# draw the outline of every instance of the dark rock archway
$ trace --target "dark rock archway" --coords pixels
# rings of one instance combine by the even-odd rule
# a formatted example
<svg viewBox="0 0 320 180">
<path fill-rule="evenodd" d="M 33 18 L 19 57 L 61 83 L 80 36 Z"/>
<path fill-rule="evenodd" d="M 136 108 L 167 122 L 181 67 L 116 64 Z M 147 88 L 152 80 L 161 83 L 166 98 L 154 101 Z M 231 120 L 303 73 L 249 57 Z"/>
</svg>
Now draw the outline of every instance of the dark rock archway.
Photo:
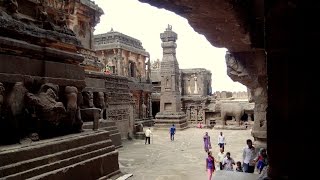
<svg viewBox="0 0 320 180">
<path fill-rule="evenodd" d="M 229 51 L 226 57 L 226 61 L 228 68 L 228 74 L 234 81 L 238 81 L 247 86 L 250 90 L 253 101 L 257 104 L 254 111 L 255 123 L 252 134 L 255 139 L 258 146 L 263 146 L 267 145 L 270 164 L 269 177 L 276 179 L 288 179 L 288 134 L 283 132 L 287 125 L 288 121 L 288 69 L 289 59 L 294 53 L 292 47 L 296 35 L 295 26 L 297 7 L 296 1 L 253 1 L 245 0 L 241 1 L 233 0 L 218 0 L 214 1 L 210 0 L 171 0 L 167 1 L 149 0 L 138 0 L 157 7 L 166 9 L 174 12 L 188 19 L 190 25 L 199 33 L 204 34 L 214 47 L 226 47 Z M 310 3 L 307 7 L 312 7 Z"/>
</svg>

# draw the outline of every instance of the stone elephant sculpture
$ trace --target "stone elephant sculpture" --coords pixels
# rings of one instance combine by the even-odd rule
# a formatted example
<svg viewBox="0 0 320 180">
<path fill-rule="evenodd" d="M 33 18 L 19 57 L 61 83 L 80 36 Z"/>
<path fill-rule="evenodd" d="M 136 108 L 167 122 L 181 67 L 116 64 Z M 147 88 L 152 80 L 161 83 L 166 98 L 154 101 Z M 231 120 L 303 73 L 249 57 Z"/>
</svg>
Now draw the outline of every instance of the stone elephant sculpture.
<svg viewBox="0 0 320 180">
<path fill-rule="evenodd" d="M 227 116 L 231 116 L 234 117 L 239 127 L 240 125 L 241 118 L 244 114 L 245 109 L 244 108 L 241 104 L 237 103 L 224 103 L 222 104 L 221 105 L 221 117 L 223 125 L 226 125 L 226 120 Z"/>
</svg>

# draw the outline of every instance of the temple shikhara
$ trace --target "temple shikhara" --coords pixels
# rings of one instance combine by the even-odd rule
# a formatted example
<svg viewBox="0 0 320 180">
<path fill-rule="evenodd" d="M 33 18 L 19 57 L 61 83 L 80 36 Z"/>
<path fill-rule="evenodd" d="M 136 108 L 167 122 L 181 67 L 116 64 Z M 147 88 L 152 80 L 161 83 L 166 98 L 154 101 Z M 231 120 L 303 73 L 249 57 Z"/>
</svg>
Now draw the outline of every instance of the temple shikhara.
<svg viewBox="0 0 320 180">
<path fill-rule="evenodd" d="M 287 118 L 279 109 L 288 107 L 281 100 L 288 96 L 280 85 L 285 80 L 278 71 L 278 64 L 283 59 L 273 53 L 283 51 L 272 40 L 265 51 L 262 38 L 261 21 L 250 24 L 254 20 L 241 21 L 246 15 L 240 15 L 236 11 L 243 12 L 242 5 L 237 1 L 221 2 L 221 12 L 230 15 L 222 17 L 214 13 L 218 10 L 210 4 L 208 0 L 194 1 L 157 1 L 139 0 L 161 8 L 166 8 L 187 18 L 191 26 L 208 36 L 208 40 L 228 49 L 225 59 L 227 66 L 227 73 L 230 78 L 247 86 L 247 92 L 214 91 L 212 84 L 216 79 L 208 69 L 197 67 L 181 70 L 178 63 L 184 60 L 176 58 L 176 49 L 179 45 L 178 33 L 171 24 L 158 31 L 163 53 L 162 59 L 151 59 L 152 55 L 143 46 L 143 42 L 114 29 L 108 30 L 101 34 L 94 34 L 95 26 L 100 22 L 100 18 L 105 12 L 92 0 L 0 0 L 0 179 L 52 179 L 56 180 L 85 179 L 89 180 L 114 178 L 122 175 L 119 154 L 128 141 L 145 138 L 145 126 L 159 132 L 166 131 L 174 124 L 177 130 L 183 132 L 200 125 L 209 131 L 234 130 L 250 130 L 256 148 L 267 148 L 270 153 L 269 176 L 275 179 L 287 177 L 287 170 L 283 163 L 277 164 L 281 155 L 274 150 L 278 145 L 283 151 L 288 147 L 280 144 L 275 134 L 281 134 L 279 127 L 283 127 Z M 202 19 L 220 17 L 226 25 L 219 26 Z M 257 13 L 253 19 L 263 19 L 264 15 Z M 270 24 L 280 25 L 273 20 Z M 260 6 L 256 2 L 252 7 Z M 288 65 L 280 63 L 281 67 Z"/>
</svg>

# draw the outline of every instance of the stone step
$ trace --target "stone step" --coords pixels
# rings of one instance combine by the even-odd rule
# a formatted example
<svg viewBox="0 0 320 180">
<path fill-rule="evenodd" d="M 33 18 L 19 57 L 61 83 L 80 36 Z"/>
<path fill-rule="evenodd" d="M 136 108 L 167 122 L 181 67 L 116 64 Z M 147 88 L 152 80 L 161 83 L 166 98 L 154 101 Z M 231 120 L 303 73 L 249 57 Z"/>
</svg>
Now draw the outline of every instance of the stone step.
<svg viewBox="0 0 320 180">
<path fill-rule="evenodd" d="M 109 139 L 109 131 L 91 131 L 75 134 L 54 138 L 47 140 L 38 141 L 31 144 L 25 145 L 17 145 L 10 147 L 5 147 L 0 150 L 0 167 L 11 164 L 48 155 L 67 150 L 72 149 L 90 144 L 108 139 Z"/>
<path fill-rule="evenodd" d="M 7 176 L 3 178 L 9 180 L 22 179 L 26 179 L 30 178 L 53 171 L 70 166 L 74 166 L 78 163 L 83 161 L 88 160 L 99 157 L 99 156 L 106 155 L 109 153 L 118 153 L 115 150 L 114 146 L 108 146 L 110 147 L 106 147 L 89 152 L 75 156 L 57 161 L 41 166 L 36 167 L 28 170 Z"/>
<path fill-rule="evenodd" d="M 114 125 L 116 128 L 116 123 L 113 121 L 103 120 L 99 120 L 99 128 L 109 127 L 113 127 Z M 83 125 L 83 129 L 90 129 L 90 131 L 93 127 L 93 122 L 91 121 L 87 122 L 84 122 Z"/>
<path fill-rule="evenodd" d="M 49 172 L 33 177 L 27 180 L 37 180 L 41 179 L 60 180 L 74 180 L 72 179 L 78 180 L 82 179 L 89 180 L 96 180 L 102 177 L 108 178 L 120 173 L 118 161 L 118 152 L 114 151 L 89 159 L 87 159 L 78 163 L 68 166 Z"/>
<path fill-rule="evenodd" d="M 168 124 L 170 123 L 157 123 L 154 125 L 154 129 L 161 130 L 169 130 L 172 125 L 172 123 Z M 184 130 L 188 128 L 189 128 L 187 123 L 174 123 L 176 128 L 176 130 Z"/>
<path fill-rule="evenodd" d="M 121 139 L 121 135 L 117 127 L 115 122 L 113 121 L 104 120 L 100 120 L 99 123 L 99 130 L 101 130 L 108 131 L 109 133 L 110 138 L 117 149 L 118 148 L 122 147 Z M 83 129 L 92 129 L 93 125 L 93 122 L 85 122 L 83 127 L 85 128 Z"/>
<path fill-rule="evenodd" d="M 106 147 L 113 146 L 112 142 L 109 138 L 108 140 L 102 141 L 95 143 L 72 149 L 70 149 L 52 154 L 35 158 L 20 162 L 15 163 L 0 167 L 0 177 L 8 176 L 17 173 L 29 170 L 30 169 L 48 164 L 57 161 L 65 159 L 90 152 L 95 150 L 97 149 L 101 149 Z"/>
<path fill-rule="evenodd" d="M 118 133 L 110 134 L 110 138 L 112 141 L 112 142 L 116 148 L 118 148 L 122 147 L 121 135 L 119 131 Z"/>
<path fill-rule="evenodd" d="M 113 134 L 120 132 L 119 131 L 117 127 L 115 126 L 111 126 L 109 127 L 105 127 L 100 130 L 110 131 L 109 132 L 110 135 Z"/>
</svg>

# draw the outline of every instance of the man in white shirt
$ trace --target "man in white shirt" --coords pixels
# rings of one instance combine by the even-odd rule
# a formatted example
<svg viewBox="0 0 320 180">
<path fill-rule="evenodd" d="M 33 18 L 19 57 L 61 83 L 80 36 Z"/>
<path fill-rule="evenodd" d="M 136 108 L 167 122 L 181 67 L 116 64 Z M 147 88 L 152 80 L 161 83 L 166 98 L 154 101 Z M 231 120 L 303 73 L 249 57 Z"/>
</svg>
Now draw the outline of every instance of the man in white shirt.
<svg viewBox="0 0 320 180">
<path fill-rule="evenodd" d="M 220 132 L 220 135 L 218 137 L 218 143 L 219 147 L 224 149 L 224 145 L 226 145 L 225 138 L 222 132 Z"/>
<path fill-rule="evenodd" d="M 223 161 L 226 156 L 225 152 L 224 154 L 224 149 L 222 148 L 220 148 L 220 152 L 218 154 L 218 158 L 219 162 L 220 170 L 223 170 Z"/>
<path fill-rule="evenodd" d="M 253 147 L 252 142 L 249 138 L 247 141 L 247 147 L 244 148 L 243 153 L 243 168 L 244 172 L 249 173 L 253 173 L 255 168 L 255 163 L 254 159 L 256 158 L 257 154 L 255 147 Z"/>
<path fill-rule="evenodd" d="M 145 132 L 145 144 L 146 144 L 148 140 L 148 144 L 150 144 L 150 137 L 152 133 L 149 127 Z"/>
</svg>

